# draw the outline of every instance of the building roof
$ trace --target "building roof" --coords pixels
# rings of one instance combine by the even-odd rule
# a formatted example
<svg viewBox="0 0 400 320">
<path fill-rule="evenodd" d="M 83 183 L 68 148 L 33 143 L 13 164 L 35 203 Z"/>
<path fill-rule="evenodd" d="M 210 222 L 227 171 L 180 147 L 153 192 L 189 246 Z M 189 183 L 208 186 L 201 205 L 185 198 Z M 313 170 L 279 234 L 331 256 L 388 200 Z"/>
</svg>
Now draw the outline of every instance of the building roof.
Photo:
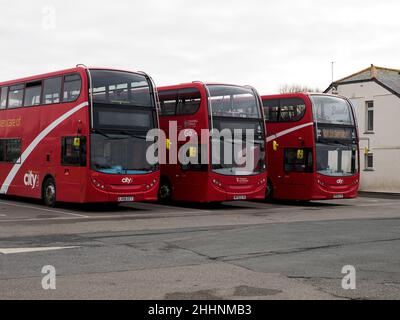
<svg viewBox="0 0 400 320">
<path fill-rule="evenodd" d="M 365 69 L 341 79 L 338 80 L 331 84 L 330 87 L 325 91 L 329 91 L 333 87 L 337 87 L 337 85 L 344 84 L 361 82 L 372 81 L 376 82 L 394 94 L 400 97 L 400 69 L 395 69 L 379 67 L 372 64 L 369 68 Z"/>
</svg>

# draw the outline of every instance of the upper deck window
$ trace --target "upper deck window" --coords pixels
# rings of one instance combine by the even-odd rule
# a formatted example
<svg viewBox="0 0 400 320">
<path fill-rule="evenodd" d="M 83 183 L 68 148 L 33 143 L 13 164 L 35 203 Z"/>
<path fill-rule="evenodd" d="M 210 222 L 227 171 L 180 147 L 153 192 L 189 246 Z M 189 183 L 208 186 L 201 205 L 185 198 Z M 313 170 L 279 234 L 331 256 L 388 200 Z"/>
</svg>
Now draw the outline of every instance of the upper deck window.
<svg viewBox="0 0 400 320">
<path fill-rule="evenodd" d="M 7 99 L 8 91 L 8 87 L 2 87 L 1 89 L 0 87 L 1 92 L 0 93 L 0 109 L 5 109 L 7 105 Z"/>
<path fill-rule="evenodd" d="M 199 110 L 201 102 L 201 95 L 200 91 L 196 88 L 186 88 L 182 89 L 179 89 L 178 100 L 177 114 L 180 115 L 190 115 L 194 114 Z"/>
<path fill-rule="evenodd" d="M 149 82 L 144 75 L 128 72 L 104 70 L 91 70 L 92 83 L 93 89 L 93 102 L 110 104 L 131 105 L 142 107 L 153 107 L 153 102 L 150 90 Z"/>
<path fill-rule="evenodd" d="M 295 122 L 301 120 L 305 114 L 306 108 L 304 100 L 300 98 L 284 98 L 280 99 L 263 100 L 264 112 L 267 122 Z"/>
<path fill-rule="evenodd" d="M 176 113 L 177 100 L 178 90 L 164 90 L 166 91 L 161 91 L 159 92 L 159 96 L 161 112 L 160 116 L 174 116 Z"/>
<path fill-rule="evenodd" d="M 23 103 L 24 87 L 23 83 L 18 85 L 15 85 L 10 87 L 9 89 L 8 104 L 8 108 L 17 108 L 22 107 Z"/>
<path fill-rule="evenodd" d="M 31 106 L 38 105 L 41 103 L 41 99 L 42 83 L 41 81 L 34 81 L 36 82 L 27 83 L 26 85 L 24 102 L 24 106 Z"/>
<path fill-rule="evenodd" d="M 80 75 L 76 74 L 72 74 L 74 75 L 66 75 L 64 78 L 64 85 L 63 102 L 71 102 L 76 100 L 79 96 L 81 91 L 82 81 Z"/>
<path fill-rule="evenodd" d="M 53 104 L 60 103 L 61 91 L 62 77 L 55 77 L 57 78 L 52 78 L 44 80 L 43 99 L 43 104 Z"/>
</svg>

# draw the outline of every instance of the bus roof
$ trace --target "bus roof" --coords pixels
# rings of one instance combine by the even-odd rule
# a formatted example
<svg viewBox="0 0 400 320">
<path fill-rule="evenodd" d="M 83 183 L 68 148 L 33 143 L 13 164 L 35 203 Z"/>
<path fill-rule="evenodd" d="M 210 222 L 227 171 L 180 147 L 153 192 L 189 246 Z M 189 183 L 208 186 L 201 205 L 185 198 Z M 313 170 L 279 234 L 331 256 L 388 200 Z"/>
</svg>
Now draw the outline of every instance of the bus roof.
<svg viewBox="0 0 400 320">
<path fill-rule="evenodd" d="M 160 90 L 169 90 L 181 88 L 192 87 L 194 86 L 199 87 L 210 85 L 232 86 L 239 87 L 246 87 L 246 85 L 231 84 L 223 83 L 212 82 L 192 81 L 194 82 L 189 82 L 171 85 L 162 86 L 158 86 L 157 89 Z"/>
<path fill-rule="evenodd" d="M 8 81 L 0 82 L 0 87 L 2 86 L 6 86 L 27 82 L 38 80 L 45 78 L 49 78 L 65 74 L 80 72 L 87 69 L 82 65 L 75 66 L 77 67 L 56 71 L 42 74 L 26 77 Z M 142 72 L 136 71 L 132 71 L 117 69 L 101 67 L 86 67 L 90 70 L 96 69 L 97 70 L 107 70 L 111 71 L 130 72 L 135 73 L 142 74 Z"/>
<path fill-rule="evenodd" d="M 316 95 L 325 96 L 330 96 L 340 98 L 347 100 L 349 100 L 345 97 L 340 95 L 334 94 L 321 93 L 313 92 L 297 92 L 295 93 L 287 93 L 268 95 L 262 95 L 261 98 L 264 99 L 277 99 L 286 98 L 303 97 L 318 96 Z"/>
</svg>

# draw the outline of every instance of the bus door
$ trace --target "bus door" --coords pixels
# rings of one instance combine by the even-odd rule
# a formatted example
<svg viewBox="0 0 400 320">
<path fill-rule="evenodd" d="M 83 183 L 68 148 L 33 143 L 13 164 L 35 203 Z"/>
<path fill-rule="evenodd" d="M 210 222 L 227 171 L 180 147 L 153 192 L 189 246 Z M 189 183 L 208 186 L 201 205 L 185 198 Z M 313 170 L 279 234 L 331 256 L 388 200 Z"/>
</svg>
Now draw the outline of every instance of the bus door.
<svg viewBox="0 0 400 320">
<path fill-rule="evenodd" d="M 65 136 L 61 138 L 61 176 L 58 180 L 62 180 L 63 191 L 67 192 L 67 195 L 62 196 L 82 198 L 80 197 L 83 192 L 82 188 L 85 184 L 83 183 L 85 176 L 87 159 L 86 161 L 87 152 L 86 147 L 86 137 L 82 136 Z"/>
<path fill-rule="evenodd" d="M 185 164 L 179 163 L 176 178 L 176 186 L 179 191 L 177 196 L 181 193 L 183 197 L 187 196 L 187 192 L 196 192 L 201 185 L 205 185 L 199 179 L 195 172 L 199 172 L 201 168 L 200 164 L 197 165 L 195 159 L 199 162 L 200 150 L 199 143 L 201 138 L 200 133 L 201 122 L 199 118 L 200 116 L 196 114 L 201 105 L 201 94 L 198 88 L 193 87 L 191 88 L 183 88 L 178 90 L 178 94 L 176 115 L 178 134 L 185 136 L 185 141 L 178 141 L 178 151 L 180 150 L 185 153 L 187 158 L 191 161 L 189 164 Z M 187 145 L 187 141 L 188 143 L 194 135 L 197 135 L 197 143 L 193 145 Z"/>
</svg>

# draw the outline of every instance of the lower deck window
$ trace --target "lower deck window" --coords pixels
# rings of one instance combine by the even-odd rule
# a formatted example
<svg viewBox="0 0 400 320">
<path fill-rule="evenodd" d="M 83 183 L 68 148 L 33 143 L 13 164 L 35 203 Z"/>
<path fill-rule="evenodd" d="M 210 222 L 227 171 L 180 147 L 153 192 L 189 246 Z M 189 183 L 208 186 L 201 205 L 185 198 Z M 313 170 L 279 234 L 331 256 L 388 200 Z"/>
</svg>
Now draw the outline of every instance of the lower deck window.
<svg viewBox="0 0 400 320">
<path fill-rule="evenodd" d="M 15 163 L 17 163 L 20 158 L 21 154 L 21 139 L 1 139 L 0 142 L 0 162 Z"/>
<path fill-rule="evenodd" d="M 63 137 L 62 140 L 62 158 L 61 156 L 62 165 L 67 166 L 86 166 L 86 137 Z"/>
<path fill-rule="evenodd" d="M 305 149 L 289 148 L 285 150 L 285 172 L 312 172 L 312 149 Z"/>
</svg>

